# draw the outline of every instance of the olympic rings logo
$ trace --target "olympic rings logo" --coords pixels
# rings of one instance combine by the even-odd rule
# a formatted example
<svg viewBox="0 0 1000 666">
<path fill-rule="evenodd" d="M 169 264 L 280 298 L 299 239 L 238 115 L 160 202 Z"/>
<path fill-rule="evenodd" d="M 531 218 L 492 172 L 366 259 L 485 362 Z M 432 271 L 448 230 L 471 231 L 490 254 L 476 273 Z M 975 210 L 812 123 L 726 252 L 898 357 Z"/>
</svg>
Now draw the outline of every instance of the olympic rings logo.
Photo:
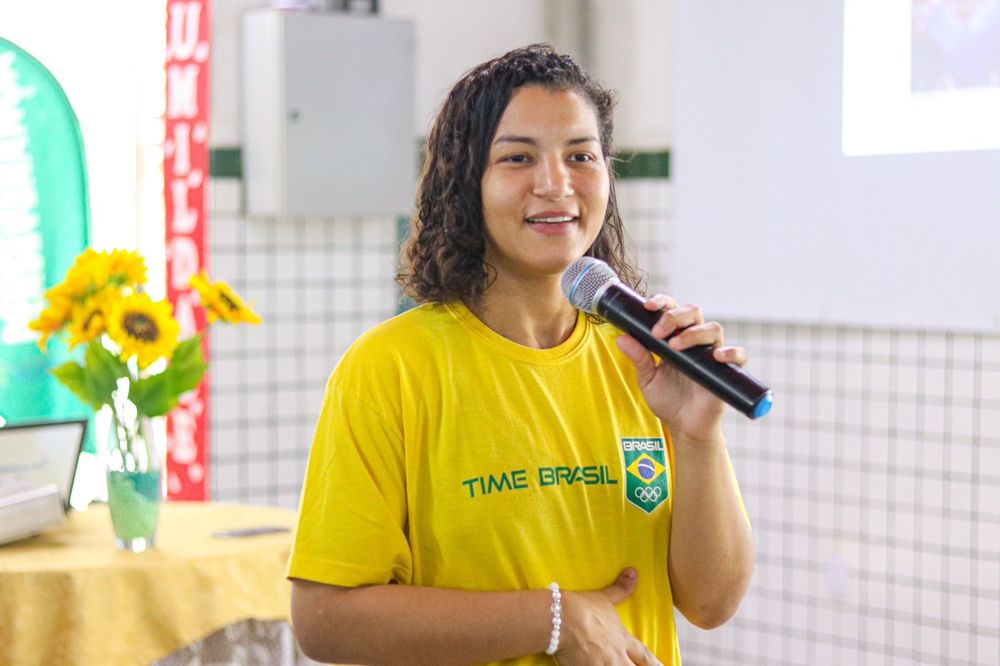
<svg viewBox="0 0 1000 666">
<path fill-rule="evenodd" d="M 652 487 L 639 487 L 634 490 L 634 494 L 638 500 L 644 503 L 649 503 L 657 501 L 660 498 L 662 491 L 660 487 L 654 486 Z"/>
</svg>

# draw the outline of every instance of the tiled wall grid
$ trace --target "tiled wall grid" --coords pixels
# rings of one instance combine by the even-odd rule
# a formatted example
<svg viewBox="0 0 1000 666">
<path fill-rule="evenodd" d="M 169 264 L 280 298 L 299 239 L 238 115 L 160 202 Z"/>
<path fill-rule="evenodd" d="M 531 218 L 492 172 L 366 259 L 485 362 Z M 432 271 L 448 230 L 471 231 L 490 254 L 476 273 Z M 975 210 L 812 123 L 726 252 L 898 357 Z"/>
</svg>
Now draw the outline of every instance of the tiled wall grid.
<svg viewBox="0 0 1000 666">
<path fill-rule="evenodd" d="M 737 615 L 726 626 L 708 633 L 678 622 L 687 666 L 727 664 L 807 665 L 878 664 L 1000 664 L 1000 336 L 740 321 L 726 322 L 728 339 L 743 345 L 752 353 L 752 371 L 769 382 L 778 397 L 774 412 L 758 423 L 731 415 L 726 431 L 757 541 L 757 564 L 751 588 Z M 392 278 L 396 262 L 397 219 L 241 219 L 239 181 L 215 179 L 211 250 L 213 273 L 257 303 L 263 326 L 213 327 L 211 461 L 213 498 L 295 507 L 326 377 L 347 345 L 363 330 L 397 312 L 398 298 Z M 632 180 L 619 183 L 620 200 L 651 289 L 669 291 L 672 212 L 671 188 L 667 180 Z"/>
</svg>

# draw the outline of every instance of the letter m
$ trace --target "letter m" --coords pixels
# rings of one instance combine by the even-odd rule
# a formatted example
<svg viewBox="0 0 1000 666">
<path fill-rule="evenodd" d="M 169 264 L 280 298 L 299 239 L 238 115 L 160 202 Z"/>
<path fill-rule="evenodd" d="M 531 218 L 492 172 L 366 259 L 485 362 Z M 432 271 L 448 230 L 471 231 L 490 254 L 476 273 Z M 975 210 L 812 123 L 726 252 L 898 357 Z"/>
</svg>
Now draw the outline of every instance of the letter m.
<svg viewBox="0 0 1000 666">
<path fill-rule="evenodd" d="M 195 118 L 198 112 L 197 100 L 199 65 L 195 64 L 177 65 L 171 64 L 168 68 L 168 87 L 170 91 L 167 113 L 168 118 Z"/>
</svg>

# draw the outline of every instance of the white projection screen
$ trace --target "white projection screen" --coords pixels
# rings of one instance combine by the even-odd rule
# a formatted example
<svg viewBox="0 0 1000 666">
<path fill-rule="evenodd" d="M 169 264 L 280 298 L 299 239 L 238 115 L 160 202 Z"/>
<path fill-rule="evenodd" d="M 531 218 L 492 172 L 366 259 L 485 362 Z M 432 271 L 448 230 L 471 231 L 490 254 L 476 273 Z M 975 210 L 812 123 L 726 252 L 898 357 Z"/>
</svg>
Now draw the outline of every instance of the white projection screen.
<svg viewBox="0 0 1000 666">
<path fill-rule="evenodd" d="M 1000 0 L 755 0 L 677 0 L 676 133 L 672 169 L 676 190 L 676 240 L 673 291 L 681 300 L 700 303 L 711 318 L 1000 332 Z"/>
</svg>

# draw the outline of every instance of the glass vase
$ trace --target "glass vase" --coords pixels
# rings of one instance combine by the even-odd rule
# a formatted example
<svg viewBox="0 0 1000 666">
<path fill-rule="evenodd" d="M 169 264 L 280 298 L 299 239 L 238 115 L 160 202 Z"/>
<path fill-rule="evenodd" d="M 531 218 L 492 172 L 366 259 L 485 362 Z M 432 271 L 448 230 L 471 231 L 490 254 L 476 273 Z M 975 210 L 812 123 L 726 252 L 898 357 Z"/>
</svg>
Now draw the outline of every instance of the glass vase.
<svg viewBox="0 0 1000 666">
<path fill-rule="evenodd" d="M 134 405 L 127 402 L 117 402 L 113 409 L 107 471 L 108 501 L 117 547 L 121 550 L 140 552 L 153 548 L 162 493 L 161 475 L 162 463 L 153 420 L 137 414 Z"/>
</svg>

